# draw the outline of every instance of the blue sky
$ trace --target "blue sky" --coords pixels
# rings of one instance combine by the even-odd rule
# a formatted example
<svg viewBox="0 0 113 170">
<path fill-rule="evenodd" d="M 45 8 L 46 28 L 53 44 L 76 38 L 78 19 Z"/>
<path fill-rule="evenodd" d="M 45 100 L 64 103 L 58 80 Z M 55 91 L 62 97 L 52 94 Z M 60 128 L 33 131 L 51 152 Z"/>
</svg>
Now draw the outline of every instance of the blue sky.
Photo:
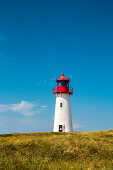
<svg viewBox="0 0 113 170">
<path fill-rule="evenodd" d="M 89 131 L 113 129 L 113 9 L 113 0 L 78 0 L 80 1 L 72 0 L 68 1 L 60 0 L 53 1 L 51 0 L 45 1 L 47 0 L 27 0 L 12 1 L 5 0 L 0 2 L 0 121 L 0 133 L 23 132 L 52 131 L 53 126 L 53 122 L 55 102 L 55 97 L 52 93 L 52 88 L 56 85 L 55 78 L 60 77 L 62 72 L 64 72 L 66 76 L 70 76 L 72 77 L 70 85 L 74 88 L 74 93 L 71 97 L 71 101 L 73 125 L 75 131 Z"/>
</svg>

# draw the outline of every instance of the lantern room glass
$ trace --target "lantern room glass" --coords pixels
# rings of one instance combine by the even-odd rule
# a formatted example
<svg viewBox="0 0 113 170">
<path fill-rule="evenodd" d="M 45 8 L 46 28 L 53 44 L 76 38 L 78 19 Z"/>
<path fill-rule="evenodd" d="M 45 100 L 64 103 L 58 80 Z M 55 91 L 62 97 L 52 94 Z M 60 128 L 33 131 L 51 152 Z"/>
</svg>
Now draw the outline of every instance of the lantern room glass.
<svg viewBox="0 0 113 170">
<path fill-rule="evenodd" d="M 57 82 L 57 86 L 65 86 L 69 87 L 69 82 L 63 81 L 59 82 Z"/>
</svg>

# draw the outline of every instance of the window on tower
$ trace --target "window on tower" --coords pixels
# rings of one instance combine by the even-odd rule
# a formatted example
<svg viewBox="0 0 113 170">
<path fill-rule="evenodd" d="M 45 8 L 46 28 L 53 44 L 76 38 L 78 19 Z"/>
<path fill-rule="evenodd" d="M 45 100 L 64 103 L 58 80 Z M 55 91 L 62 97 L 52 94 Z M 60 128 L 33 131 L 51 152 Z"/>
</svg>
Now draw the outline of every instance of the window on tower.
<svg viewBox="0 0 113 170">
<path fill-rule="evenodd" d="M 62 103 L 60 103 L 60 107 L 62 107 Z"/>
</svg>

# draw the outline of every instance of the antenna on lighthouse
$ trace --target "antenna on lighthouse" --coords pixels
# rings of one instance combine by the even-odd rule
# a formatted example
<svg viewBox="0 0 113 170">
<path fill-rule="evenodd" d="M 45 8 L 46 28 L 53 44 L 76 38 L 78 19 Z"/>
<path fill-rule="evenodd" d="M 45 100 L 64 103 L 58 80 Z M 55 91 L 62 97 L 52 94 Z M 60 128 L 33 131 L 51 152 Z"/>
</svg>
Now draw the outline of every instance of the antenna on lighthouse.
<svg viewBox="0 0 113 170">
<path fill-rule="evenodd" d="M 72 75 L 70 75 L 70 81 L 72 79 Z"/>
</svg>

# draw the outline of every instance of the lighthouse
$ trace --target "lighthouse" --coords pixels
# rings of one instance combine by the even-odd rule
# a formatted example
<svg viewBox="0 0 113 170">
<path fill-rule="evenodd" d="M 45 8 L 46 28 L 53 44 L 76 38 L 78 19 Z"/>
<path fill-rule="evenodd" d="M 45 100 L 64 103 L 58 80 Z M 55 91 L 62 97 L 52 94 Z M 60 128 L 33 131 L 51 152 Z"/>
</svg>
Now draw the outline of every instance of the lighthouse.
<svg viewBox="0 0 113 170">
<path fill-rule="evenodd" d="M 74 94 L 73 93 L 73 88 L 69 86 L 70 79 L 65 77 L 63 72 L 62 75 L 59 79 L 56 79 L 57 85 L 57 87 L 54 87 L 53 90 L 53 94 L 56 95 L 55 113 L 54 122 L 54 126 L 53 131 L 56 132 L 72 132 L 72 121 L 71 110 L 70 99 L 70 95 Z"/>
</svg>

